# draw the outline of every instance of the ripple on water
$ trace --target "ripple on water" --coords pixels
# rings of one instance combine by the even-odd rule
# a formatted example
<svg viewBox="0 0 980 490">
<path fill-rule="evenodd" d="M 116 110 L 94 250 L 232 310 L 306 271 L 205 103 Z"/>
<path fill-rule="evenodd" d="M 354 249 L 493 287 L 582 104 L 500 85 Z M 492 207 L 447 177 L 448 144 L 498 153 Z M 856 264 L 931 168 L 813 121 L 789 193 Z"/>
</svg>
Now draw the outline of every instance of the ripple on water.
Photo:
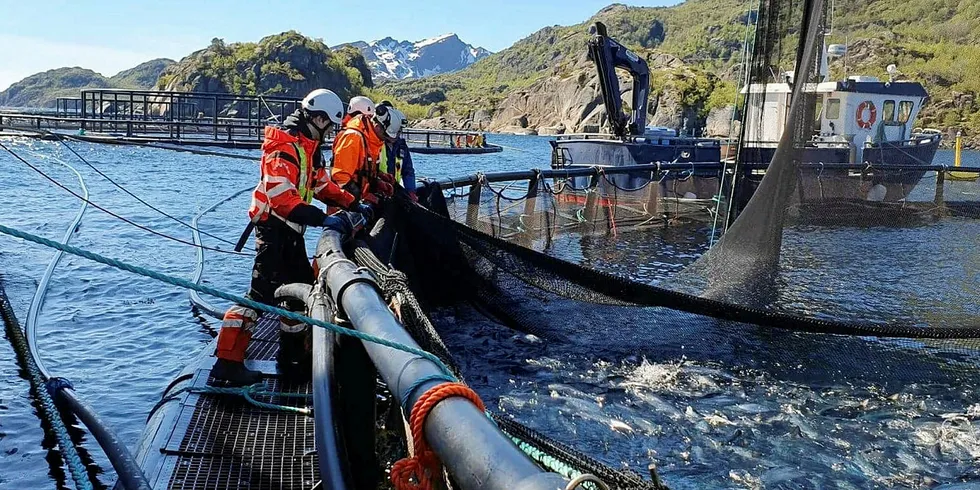
<svg viewBox="0 0 980 490">
<path fill-rule="evenodd" d="M 436 315 L 438 326 L 460 363 L 468 381 L 497 410 L 611 465 L 644 472 L 655 461 L 672 488 L 867 488 L 871 486 L 925 486 L 980 481 L 974 462 L 979 456 L 976 425 L 980 410 L 976 381 L 956 375 L 916 381 L 936 374 L 937 368 L 885 354 L 866 377 L 854 375 L 867 353 L 880 351 L 881 345 L 819 341 L 804 335 L 763 335 L 750 331 L 722 335 L 654 310 L 631 325 L 617 324 L 602 330 L 604 309 L 590 309 L 583 322 L 565 322 L 566 336 L 553 339 L 516 334 L 465 309 Z M 215 322 L 196 317 L 183 291 L 71 257 L 58 269 L 40 319 L 39 342 L 49 370 L 68 377 L 132 448 L 137 442 L 147 413 L 172 377 L 209 342 Z M 977 318 L 980 308 L 974 300 L 976 260 L 925 261 L 922 256 L 967 257 L 979 248 L 977 221 L 947 220 L 935 225 L 904 230 L 795 229 L 786 235 L 779 304 L 792 310 L 845 318 L 892 310 L 896 317 L 919 320 L 923 312 L 943 318 Z M 156 150 L 73 144 L 76 149 L 134 192 L 186 221 L 221 197 L 255 183 L 254 163 Z M 645 282 L 662 284 L 704 252 L 708 230 L 698 226 L 652 230 L 647 234 L 555 240 L 551 254 Z M 23 379 L 17 377 L 9 344 L 0 345 L 0 424 L 0 487 L 45 489 L 65 480 L 62 470 L 48 468 L 46 446 Z M 78 203 L 7 156 L 0 154 L 0 222 L 58 240 Z M 189 279 L 194 272 L 194 250 L 154 237 L 91 209 L 74 240 L 84 248 Z M 538 167 L 549 151 L 547 139 L 491 136 L 491 140 L 526 150 L 487 156 L 417 156 L 418 174 L 429 177 Z M 19 241 L 0 236 L 0 272 L 19 316 L 24 319 L 36 283 L 52 253 Z M 188 230 L 147 210 L 81 166 L 93 200 L 123 215 L 182 239 L 191 239 Z M 248 287 L 250 259 L 208 252 L 205 279 L 211 285 L 238 293 Z M 205 230 L 229 240 L 237 239 L 245 220 L 248 195 L 228 202 L 201 221 Z M 56 143 L 22 140 L 13 146 L 71 160 Z M 858 268 L 841 267 L 840 256 L 852 248 L 866 257 Z M 92 449 L 104 483 L 113 481 L 111 467 Z M 66 184 L 74 177 L 56 164 L 43 167 Z M 890 373 L 902 376 L 901 383 L 880 383 L 873 378 Z M 900 254 L 881 244 L 901 244 Z M 553 316 L 570 313 L 555 306 Z"/>
</svg>

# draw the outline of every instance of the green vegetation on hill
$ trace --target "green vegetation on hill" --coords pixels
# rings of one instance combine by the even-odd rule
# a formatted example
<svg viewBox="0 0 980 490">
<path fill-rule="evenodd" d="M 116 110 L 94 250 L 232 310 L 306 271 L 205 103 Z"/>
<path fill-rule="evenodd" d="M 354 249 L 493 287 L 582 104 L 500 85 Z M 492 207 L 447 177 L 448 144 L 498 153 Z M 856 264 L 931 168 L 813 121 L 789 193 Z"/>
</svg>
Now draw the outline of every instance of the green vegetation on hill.
<svg viewBox="0 0 980 490">
<path fill-rule="evenodd" d="M 268 36 L 257 42 L 227 43 L 215 37 L 207 48 L 193 53 L 165 70 L 157 82 L 157 89 L 271 95 L 294 97 L 301 97 L 315 88 L 329 88 L 345 98 L 358 94 L 366 87 L 373 87 L 369 68 L 360 53 L 355 50 L 332 51 L 324 42 L 306 37 L 293 30 L 279 34 Z"/>
<path fill-rule="evenodd" d="M 151 88 L 164 68 L 174 62 L 167 59 L 156 59 L 121 72 L 109 78 L 91 70 L 77 67 L 67 67 L 50 70 L 32 75 L 11 85 L 8 89 L 0 93 L 0 106 L 43 108 L 50 108 L 55 106 L 57 98 L 62 97 L 78 98 L 80 89 L 93 88 L 112 88 L 145 89 Z"/>
<path fill-rule="evenodd" d="M 744 41 L 753 39 L 754 28 L 746 29 L 746 20 L 754 21 L 756 4 L 733 0 L 688 0 L 675 6 L 652 8 L 609 5 L 587 21 L 574 26 L 549 26 L 457 73 L 385 84 L 380 89 L 408 101 L 430 106 L 439 105 L 465 115 L 479 109 L 494 109 L 512 91 L 524 89 L 542 78 L 568 70 L 576 56 L 584 55 L 589 27 L 596 21 L 605 22 L 612 36 L 640 54 L 664 53 L 680 58 L 688 67 L 655 67 L 651 83 L 651 97 L 664 88 L 682 88 L 684 103 L 703 110 L 729 104 L 734 98 Z M 980 0 L 856 0 L 835 3 L 832 34 L 828 42 L 849 44 L 847 75 L 864 74 L 885 77 L 885 67 L 894 62 L 907 78 L 922 82 L 933 97 L 922 114 L 921 124 L 941 128 L 962 127 L 967 133 L 980 135 L 980 117 L 973 102 L 980 91 Z M 843 75 L 843 60 L 836 60 L 832 66 L 835 77 Z M 792 66 L 780 66 L 773 69 L 788 70 Z"/>
<path fill-rule="evenodd" d="M 132 68 L 120 72 L 108 79 L 114 88 L 148 89 L 154 86 L 158 78 L 165 68 L 175 63 L 172 59 L 160 58 L 142 63 Z"/>
<path fill-rule="evenodd" d="M 374 91 L 370 68 L 359 51 L 351 46 L 332 50 L 321 40 L 308 38 L 293 30 L 263 38 L 256 43 L 250 42 L 227 44 L 215 37 L 207 48 L 193 53 L 166 69 L 157 80 L 156 88 L 164 90 L 252 94 L 301 98 L 316 88 L 329 88 L 345 99 L 363 94 L 379 100 L 388 98 L 414 118 L 425 115 L 425 109 L 405 103 L 396 97 Z"/>
<path fill-rule="evenodd" d="M 605 22 L 612 36 L 641 54 L 664 52 L 683 58 L 697 58 L 704 61 L 692 64 L 707 69 L 732 63 L 741 54 L 741 40 L 745 35 L 744 18 L 746 5 L 735 0 L 690 0 L 678 6 L 667 8 L 640 8 L 613 4 L 603 9 L 587 21 L 573 26 L 549 26 L 519 41 L 509 48 L 492 55 L 459 72 L 415 80 L 397 82 L 385 85 L 382 89 L 409 101 L 424 104 L 444 103 L 451 109 L 464 113 L 483 108 L 493 108 L 512 91 L 525 88 L 541 78 L 567 70 L 585 51 L 591 25 L 598 21 Z M 674 70 L 676 78 L 699 77 L 687 83 L 696 86 L 714 86 L 708 71 Z M 700 105 L 706 105 L 709 94 L 704 93 Z"/>
</svg>

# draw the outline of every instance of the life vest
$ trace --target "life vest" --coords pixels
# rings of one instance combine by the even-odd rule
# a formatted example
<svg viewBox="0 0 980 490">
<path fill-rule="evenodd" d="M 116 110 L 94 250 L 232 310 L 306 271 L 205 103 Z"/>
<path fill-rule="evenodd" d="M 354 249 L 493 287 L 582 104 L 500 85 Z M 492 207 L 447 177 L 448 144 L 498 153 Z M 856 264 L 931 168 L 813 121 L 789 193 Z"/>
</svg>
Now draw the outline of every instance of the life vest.
<svg viewBox="0 0 980 490">
<path fill-rule="evenodd" d="M 261 177 L 253 192 L 248 214 L 253 223 L 262 222 L 274 217 L 282 221 L 291 228 L 301 234 L 305 231 L 305 226 L 290 221 L 286 218 L 294 207 L 302 203 L 310 204 L 316 194 L 325 188 L 328 183 L 318 184 L 317 173 L 324 173 L 319 176 L 321 180 L 326 176 L 322 169 L 315 169 L 310 160 L 316 150 L 317 142 L 280 128 L 266 127 L 260 168 Z"/>
<path fill-rule="evenodd" d="M 334 162 L 332 172 L 333 179 L 339 186 L 346 186 L 353 181 L 358 192 L 365 192 L 372 178 L 376 176 L 378 168 L 378 158 L 384 146 L 383 141 L 373 134 L 373 130 L 369 127 L 370 122 L 366 116 L 361 115 L 353 118 L 345 128 L 334 140 Z M 356 138 L 358 143 L 349 143 L 350 138 Z"/>
<path fill-rule="evenodd" d="M 389 170 L 389 161 L 393 159 L 388 153 L 394 153 L 394 176 L 395 182 L 400 183 L 402 182 L 402 169 L 403 159 L 399 156 L 397 151 L 389 151 L 389 149 L 394 147 L 386 144 L 382 148 L 379 158 L 379 163 L 378 168 L 380 173 L 391 173 Z"/>
</svg>

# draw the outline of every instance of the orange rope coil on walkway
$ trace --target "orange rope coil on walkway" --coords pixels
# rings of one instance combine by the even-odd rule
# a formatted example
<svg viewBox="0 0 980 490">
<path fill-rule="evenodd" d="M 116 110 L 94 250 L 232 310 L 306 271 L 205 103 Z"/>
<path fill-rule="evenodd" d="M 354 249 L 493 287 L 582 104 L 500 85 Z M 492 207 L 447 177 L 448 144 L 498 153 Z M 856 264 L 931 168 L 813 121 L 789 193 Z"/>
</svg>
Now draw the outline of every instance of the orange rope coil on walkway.
<svg viewBox="0 0 980 490">
<path fill-rule="evenodd" d="M 392 484 L 396 490 L 411 490 L 415 489 L 428 490 L 432 488 L 432 478 L 439 470 L 440 463 L 435 454 L 429 447 L 424 437 L 424 424 L 430 411 L 440 402 L 450 397 L 464 397 L 478 407 L 480 411 L 485 411 L 485 407 L 479 396 L 469 387 L 460 383 L 443 383 L 432 388 L 425 392 L 412 407 L 410 421 L 415 456 L 397 461 L 392 467 L 390 477 Z"/>
</svg>

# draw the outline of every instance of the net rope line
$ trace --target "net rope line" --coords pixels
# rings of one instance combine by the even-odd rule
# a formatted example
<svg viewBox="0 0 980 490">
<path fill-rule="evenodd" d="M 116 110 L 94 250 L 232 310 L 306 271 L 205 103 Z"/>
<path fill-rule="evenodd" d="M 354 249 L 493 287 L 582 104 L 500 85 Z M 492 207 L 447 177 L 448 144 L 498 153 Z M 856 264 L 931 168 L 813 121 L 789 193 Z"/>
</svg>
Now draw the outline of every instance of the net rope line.
<svg viewBox="0 0 980 490">
<path fill-rule="evenodd" d="M 76 198 L 109 215 L 130 225 L 162 238 L 193 247 L 231 255 L 243 256 L 252 255 L 248 253 L 232 251 L 195 244 L 194 242 L 175 237 L 138 223 L 120 215 L 82 196 L 50 176 L 0 142 L 0 147 L 11 155 L 16 159 L 27 166 L 53 184 L 67 192 Z"/>
<path fill-rule="evenodd" d="M 61 251 L 57 251 L 48 263 L 45 270 L 32 298 L 25 325 L 25 332 L 31 356 L 35 364 L 45 379 L 52 377 L 43 362 L 37 350 L 37 330 L 38 318 L 45 299 L 50 281 L 57 266 L 65 253 Z M 79 209 L 68 226 L 61 240 L 62 243 L 67 244 L 78 229 L 88 206 L 88 202 L 83 200 Z M 83 196 L 87 199 L 89 195 L 88 189 L 82 176 L 76 169 L 66 162 L 54 157 L 46 157 L 64 166 L 76 175 Z"/>
<path fill-rule="evenodd" d="M 124 262 L 73 246 L 59 243 L 37 235 L 0 224 L 0 233 L 25 240 L 97 262 L 111 267 L 129 272 L 185 289 L 193 290 L 216 297 L 263 312 L 281 316 L 301 323 L 305 323 L 326 329 L 336 334 L 349 336 L 364 341 L 373 343 L 419 356 L 432 362 L 449 376 L 453 376 L 452 371 L 436 356 L 423 350 L 327 322 L 316 319 L 280 308 L 270 306 L 214 288 L 194 283 L 190 281 Z"/>
<path fill-rule="evenodd" d="M 615 303 L 599 303 L 624 306 L 662 307 L 717 319 L 765 326 L 790 331 L 801 331 L 811 333 L 868 336 L 901 339 L 969 339 L 980 338 L 980 326 L 962 327 L 922 327 L 902 325 L 862 324 L 798 316 L 776 311 L 734 304 L 628 280 L 602 271 L 582 267 L 492 236 L 439 215 L 427 209 L 422 208 L 416 211 L 446 223 L 460 239 L 486 241 L 523 260 L 532 260 L 549 272 L 577 284 L 587 283 L 595 287 L 601 287 L 597 291 L 608 297 L 617 299 Z M 512 275 L 524 282 L 530 281 L 498 262 L 494 256 L 483 256 L 498 267 L 501 273 Z"/>
<path fill-rule="evenodd" d="M 176 223 L 188 228 L 194 228 L 192 225 L 156 207 L 123 186 L 107 175 L 81 155 L 66 142 L 72 137 L 45 130 L 34 130 L 39 134 L 52 136 L 65 148 L 71 152 L 75 157 L 117 188 L 148 208 Z M 237 155 L 214 152 L 205 152 L 208 156 L 239 157 L 250 160 L 255 160 L 251 157 Z M 203 234 L 224 243 L 235 246 L 235 242 L 216 236 L 206 232 L 200 232 Z M 172 150 L 170 148 L 148 144 L 132 144 L 132 146 L 143 146 L 152 148 Z"/>
<path fill-rule="evenodd" d="M 83 157 L 62 138 L 58 135 L 57 140 L 83 163 L 120 190 L 148 208 L 169 219 L 187 228 L 195 229 L 192 225 L 152 205 L 126 188 L 104 173 L 98 168 Z M 234 242 L 211 234 L 206 232 L 199 232 L 202 234 L 215 239 L 226 244 L 235 245 Z"/>
<path fill-rule="evenodd" d="M 241 189 L 215 202 L 210 206 L 203 210 L 192 219 L 191 223 L 193 226 L 193 239 L 196 244 L 202 244 L 199 232 L 199 222 L 201 218 L 223 204 L 253 189 L 254 188 L 250 186 Z M 218 319 L 223 319 L 224 312 L 211 303 L 203 299 L 197 291 L 192 290 L 189 292 L 191 302 L 206 313 Z M 204 248 L 197 248 L 197 262 L 193 279 L 194 284 L 198 284 L 202 281 L 205 268 Z"/>
<path fill-rule="evenodd" d="M 633 472 L 617 470 L 577 451 L 547 438 L 514 420 L 502 418 L 487 409 L 486 414 L 502 432 L 515 442 L 521 450 L 543 467 L 560 474 L 571 480 L 587 472 L 593 473 L 618 484 L 619 488 L 651 488 L 650 484 Z M 354 259 L 360 265 L 370 270 L 379 280 L 386 299 L 398 295 L 402 297 L 400 307 L 405 326 L 416 340 L 427 344 L 426 349 L 440 356 L 462 382 L 463 377 L 458 366 L 429 317 L 423 309 L 408 283 L 408 278 L 404 273 L 383 263 L 365 243 L 359 241 L 354 248 Z M 405 392 L 410 395 L 422 384 L 421 380 Z M 402 407 L 408 414 L 407 400 L 405 396 Z M 430 379 L 443 379 L 441 375 L 433 375 Z"/>
</svg>

